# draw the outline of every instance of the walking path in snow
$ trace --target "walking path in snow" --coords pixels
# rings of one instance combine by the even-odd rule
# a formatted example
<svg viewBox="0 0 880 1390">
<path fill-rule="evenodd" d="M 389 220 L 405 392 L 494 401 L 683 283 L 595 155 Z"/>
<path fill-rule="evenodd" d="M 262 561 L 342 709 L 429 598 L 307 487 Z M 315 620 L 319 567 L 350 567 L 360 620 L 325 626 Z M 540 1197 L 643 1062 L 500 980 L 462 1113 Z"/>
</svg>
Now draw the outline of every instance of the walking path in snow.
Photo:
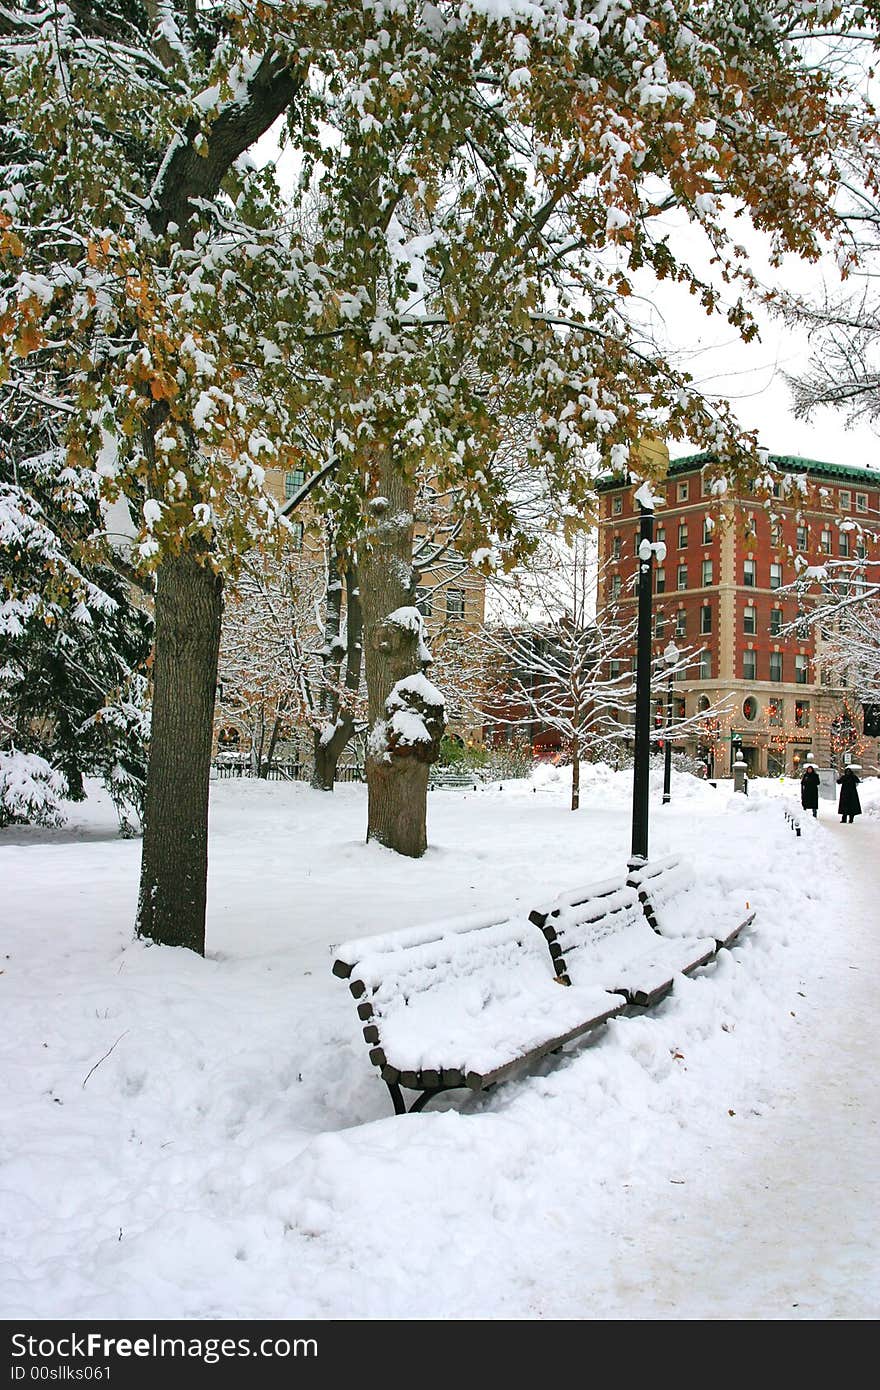
<svg viewBox="0 0 880 1390">
<path fill-rule="evenodd" d="M 703 1172 L 685 1174 L 672 1190 L 680 1205 L 645 1211 L 634 1221 L 630 1240 L 611 1274 L 622 1317 L 679 1319 L 875 1319 L 880 1313 L 880 1110 L 877 1080 L 876 999 L 880 960 L 880 822 L 861 816 L 854 825 L 842 825 L 829 804 L 820 806 L 823 829 L 816 836 L 816 877 L 824 875 L 831 855 L 838 857 L 845 894 L 826 928 L 827 949 L 812 978 L 803 980 L 797 1035 L 801 1045 L 793 1052 L 773 1104 L 755 1124 L 731 1126 L 731 1144 L 721 1152 L 707 1154 Z M 585 1316 L 571 1308 L 562 1316 Z"/>
</svg>

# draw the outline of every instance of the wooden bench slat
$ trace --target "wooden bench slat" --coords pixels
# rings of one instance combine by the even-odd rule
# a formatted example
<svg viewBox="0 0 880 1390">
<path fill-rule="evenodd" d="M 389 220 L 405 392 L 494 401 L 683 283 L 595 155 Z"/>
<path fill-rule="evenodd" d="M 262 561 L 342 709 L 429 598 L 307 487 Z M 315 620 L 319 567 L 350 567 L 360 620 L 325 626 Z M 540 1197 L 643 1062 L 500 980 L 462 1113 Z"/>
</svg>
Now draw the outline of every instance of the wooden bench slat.
<svg viewBox="0 0 880 1390">
<path fill-rule="evenodd" d="M 678 856 L 672 855 L 646 864 L 631 872 L 629 881 L 637 890 L 652 928 L 665 939 L 700 930 L 705 921 L 705 929 L 711 932 L 716 944 L 716 951 L 731 945 L 746 926 L 753 922 L 756 914 L 743 904 L 736 903 L 731 895 L 708 894 L 696 880 L 692 867 Z"/>
<path fill-rule="evenodd" d="M 622 993 L 630 1003 L 646 1007 L 662 999 L 671 990 L 676 974 L 687 973 L 706 963 L 716 951 L 714 941 L 709 937 L 661 940 L 647 921 L 636 888 L 621 881 L 566 893 L 549 905 L 531 912 L 530 921 L 543 923 L 542 929 L 556 971 L 565 982 L 602 982 L 607 989 Z"/>
</svg>

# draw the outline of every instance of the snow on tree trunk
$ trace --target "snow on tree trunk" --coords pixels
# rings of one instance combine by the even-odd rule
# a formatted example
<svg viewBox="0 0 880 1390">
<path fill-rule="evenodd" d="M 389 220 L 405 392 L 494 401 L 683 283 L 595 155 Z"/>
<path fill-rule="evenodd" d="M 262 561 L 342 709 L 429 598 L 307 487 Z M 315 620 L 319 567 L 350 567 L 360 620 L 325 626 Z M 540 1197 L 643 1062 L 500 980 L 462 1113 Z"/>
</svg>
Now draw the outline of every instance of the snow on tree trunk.
<svg viewBox="0 0 880 1390">
<path fill-rule="evenodd" d="M 442 698 L 421 673 L 430 658 L 423 641 L 421 617 L 414 605 L 415 577 L 412 565 L 415 485 L 396 474 L 389 454 L 385 453 L 379 469 L 379 494 L 370 504 L 369 542 L 362 547 L 359 568 L 364 630 L 364 655 L 370 729 L 367 748 L 368 820 L 367 836 L 404 855 L 420 857 L 427 847 L 426 821 L 428 768 L 436 760 L 445 723 Z"/>
<path fill-rule="evenodd" d="M 189 551 L 163 560 L 158 569 L 155 611 L 156 635 L 152 736 L 147 787 L 137 929 L 138 935 L 166 945 L 183 946 L 204 955 L 207 860 L 208 793 L 222 605 L 222 580 Z"/>
<path fill-rule="evenodd" d="M 346 610 L 346 638 L 342 640 L 342 581 L 337 560 L 331 545 L 328 549 L 328 590 L 321 698 L 322 721 L 314 732 L 314 761 L 311 785 L 316 789 L 330 791 L 334 789 L 339 759 L 355 732 L 355 719 L 349 704 L 355 700 L 361 680 L 362 658 L 362 618 L 356 565 L 350 556 L 345 572 Z M 347 658 L 344 683 L 339 679 L 343 654 Z"/>
<path fill-rule="evenodd" d="M 580 783 L 580 749 L 579 740 L 577 736 L 572 739 L 571 746 L 572 770 L 572 784 L 571 807 L 573 811 L 579 809 Z"/>
</svg>

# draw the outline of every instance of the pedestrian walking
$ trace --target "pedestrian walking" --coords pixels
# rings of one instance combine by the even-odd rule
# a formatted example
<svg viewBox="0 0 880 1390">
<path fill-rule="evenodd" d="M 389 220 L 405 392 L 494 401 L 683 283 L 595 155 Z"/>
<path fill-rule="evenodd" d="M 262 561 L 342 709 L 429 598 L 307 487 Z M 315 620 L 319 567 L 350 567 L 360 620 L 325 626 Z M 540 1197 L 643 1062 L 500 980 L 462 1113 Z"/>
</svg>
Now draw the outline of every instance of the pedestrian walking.
<svg viewBox="0 0 880 1390">
<path fill-rule="evenodd" d="M 837 780 L 841 788 L 839 798 L 838 811 L 841 817 L 841 823 L 854 823 L 854 816 L 861 814 L 861 807 L 857 787 L 860 782 L 857 772 L 861 770 L 858 764 L 849 764 L 844 769 L 842 774 Z"/>
<path fill-rule="evenodd" d="M 814 818 L 817 816 L 820 781 L 818 773 L 812 762 L 808 761 L 804 766 L 800 781 L 800 790 L 802 809 L 811 811 Z"/>
</svg>

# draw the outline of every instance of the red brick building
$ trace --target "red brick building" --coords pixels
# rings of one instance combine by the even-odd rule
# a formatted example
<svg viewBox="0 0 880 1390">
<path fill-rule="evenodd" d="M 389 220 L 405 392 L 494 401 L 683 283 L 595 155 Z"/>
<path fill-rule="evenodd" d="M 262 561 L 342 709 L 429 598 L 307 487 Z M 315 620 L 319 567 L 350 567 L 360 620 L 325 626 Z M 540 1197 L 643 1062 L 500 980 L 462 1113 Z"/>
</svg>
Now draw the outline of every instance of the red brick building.
<svg viewBox="0 0 880 1390">
<path fill-rule="evenodd" d="M 677 709 L 691 717 L 723 700 L 726 712 L 707 716 L 703 729 L 681 742 L 686 753 L 710 758 L 716 775 L 729 773 L 732 746 L 739 741 L 752 775 L 793 774 L 809 754 L 825 767 L 831 765 L 833 722 L 852 713 L 861 736 L 861 709 L 844 688 L 828 684 L 822 673 L 821 637 L 808 621 L 788 635 L 783 630 L 799 616 L 798 599 L 784 590 L 797 576 L 797 556 L 814 566 L 830 559 L 880 560 L 880 472 L 785 456 L 768 458 L 768 487 L 747 496 L 717 495 L 705 468 L 711 457 L 703 453 L 670 462 L 666 483 L 653 488 L 662 501 L 655 509 L 655 539 L 666 543 L 666 561 L 654 565 L 653 651 L 659 657 L 670 641 L 693 651 L 693 663 L 675 685 Z M 634 497 L 637 484 L 626 475 L 610 475 L 600 482 L 598 611 L 613 601 L 636 604 L 633 584 L 640 509 Z M 878 771 L 878 740 L 859 737 L 854 750 L 867 773 Z"/>
</svg>

